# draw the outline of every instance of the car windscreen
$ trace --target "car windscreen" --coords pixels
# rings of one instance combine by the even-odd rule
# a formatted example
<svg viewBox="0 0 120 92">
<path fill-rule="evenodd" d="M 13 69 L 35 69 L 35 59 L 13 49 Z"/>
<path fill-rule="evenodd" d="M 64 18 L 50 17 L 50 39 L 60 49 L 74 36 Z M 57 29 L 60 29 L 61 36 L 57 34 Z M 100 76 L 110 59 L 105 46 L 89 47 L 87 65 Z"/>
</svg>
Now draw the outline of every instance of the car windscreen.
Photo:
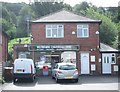
<svg viewBox="0 0 120 92">
<path fill-rule="evenodd" d="M 61 70 L 73 70 L 77 68 L 73 65 L 62 65 L 58 68 Z"/>
</svg>

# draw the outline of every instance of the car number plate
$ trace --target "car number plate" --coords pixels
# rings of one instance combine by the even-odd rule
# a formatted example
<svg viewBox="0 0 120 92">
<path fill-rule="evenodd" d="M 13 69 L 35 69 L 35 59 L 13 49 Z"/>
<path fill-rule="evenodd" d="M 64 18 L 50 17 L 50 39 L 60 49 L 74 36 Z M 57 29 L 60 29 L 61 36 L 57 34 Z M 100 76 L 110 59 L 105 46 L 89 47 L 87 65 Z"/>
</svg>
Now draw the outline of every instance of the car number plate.
<svg viewBox="0 0 120 92">
<path fill-rule="evenodd" d="M 15 71 L 17 72 L 23 72 L 23 70 L 19 70 L 21 69 L 17 70 Z"/>
<path fill-rule="evenodd" d="M 74 78 L 71 76 L 66 76 L 68 77 L 64 77 L 67 78 Z"/>
</svg>

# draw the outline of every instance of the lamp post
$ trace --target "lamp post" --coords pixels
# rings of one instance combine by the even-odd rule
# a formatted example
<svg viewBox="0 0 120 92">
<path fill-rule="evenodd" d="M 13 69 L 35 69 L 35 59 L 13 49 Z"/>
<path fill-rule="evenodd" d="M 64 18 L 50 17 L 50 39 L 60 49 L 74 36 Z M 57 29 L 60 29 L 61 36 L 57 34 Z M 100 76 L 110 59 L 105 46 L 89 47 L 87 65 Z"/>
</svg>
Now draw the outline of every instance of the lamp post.
<svg viewBox="0 0 120 92">
<path fill-rule="evenodd" d="M 30 28 L 29 23 L 29 18 L 27 18 L 27 35 L 29 35 L 30 34 L 29 29 Z"/>
</svg>

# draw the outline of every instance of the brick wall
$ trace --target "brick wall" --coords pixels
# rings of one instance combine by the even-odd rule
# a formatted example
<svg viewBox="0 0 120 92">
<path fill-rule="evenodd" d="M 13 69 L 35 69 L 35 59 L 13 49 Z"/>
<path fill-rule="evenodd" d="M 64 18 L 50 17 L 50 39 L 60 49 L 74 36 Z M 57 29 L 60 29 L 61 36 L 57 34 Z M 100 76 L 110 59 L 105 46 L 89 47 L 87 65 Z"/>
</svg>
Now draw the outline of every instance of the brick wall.
<svg viewBox="0 0 120 92">
<path fill-rule="evenodd" d="M 96 62 L 91 62 L 90 60 L 90 64 L 95 64 L 96 66 L 96 72 L 94 73 L 99 74 L 101 73 L 101 63 L 99 63 L 99 57 L 100 57 L 99 53 L 99 49 L 96 48 L 99 46 L 99 35 L 96 35 L 96 31 L 99 31 L 99 23 L 88 23 L 89 25 L 89 38 L 77 38 L 77 23 L 63 23 L 64 25 L 64 38 L 46 38 L 46 34 L 45 33 L 46 29 L 45 28 L 46 24 L 42 23 L 44 24 L 40 23 L 35 23 L 37 24 L 32 24 L 32 28 L 33 42 L 31 43 L 38 44 L 69 44 L 73 45 L 71 44 L 76 44 L 80 45 L 80 49 L 77 53 L 77 66 L 80 72 L 80 53 L 81 51 L 85 51 L 89 52 L 90 56 L 93 55 L 96 57 Z M 95 48 L 97 49 L 94 51 L 89 51 L 92 49 Z M 75 34 L 72 34 L 72 31 L 75 31 Z"/>
<path fill-rule="evenodd" d="M 46 38 L 45 31 L 46 31 L 45 26 L 45 24 L 36 23 L 38 24 L 33 24 L 32 27 L 32 31 L 33 39 L 34 37 L 33 43 L 44 44 L 80 44 L 81 49 L 86 50 L 90 48 L 92 48 L 98 45 L 99 41 L 98 43 L 98 38 L 95 32 L 98 31 L 99 31 L 99 24 L 97 23 L 89 23 L 89 33 L 90 31 L 89 36 L 89 38 L 77 38 L 77 34 L 75 34 L 73 36 L 72 31 L 75 31 L 77 33 L 77 24 L 73 23 L 64 23 L 64 38 Z"/>
<path fill-rule="evenodd" d="M 7 61 L 8 55 L 8 36 L 4 33 L 2 33 L 2 61 Z"/>
</svg>

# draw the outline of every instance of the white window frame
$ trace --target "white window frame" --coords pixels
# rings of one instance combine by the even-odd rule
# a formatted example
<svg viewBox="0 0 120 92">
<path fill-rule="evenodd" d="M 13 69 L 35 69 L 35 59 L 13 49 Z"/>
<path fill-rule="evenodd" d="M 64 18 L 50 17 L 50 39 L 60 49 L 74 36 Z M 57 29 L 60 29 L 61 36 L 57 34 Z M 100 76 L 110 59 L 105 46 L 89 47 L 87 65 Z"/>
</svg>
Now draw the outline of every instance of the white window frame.
<svg viewBox="0 0 120 92">
<path fill-rule="evenodd" d="M 78 24 L 77 27 L 77 37 L 80 38 L 88 38 L 89 36 L 89 25 L 87 24 Z M 87 31 L 87 35 L 85 35 L 85 29 Z M 79 35 L 80 29 L 81 31 L 81 35 Z M 86 27 L 85 28 L 85 26 L 86 26 Z"/>
<path fill-rule="evenodd" d="M 60 24 L 50 24 L 46 25 L 46 38 L 64 38 L 64 25 Z M 57 35 L 53 36 L 53 29 L 57 31 Z M 58 32 L 59 28 L 61 29 L 61 36 L 59 36 Z M 48 36 L 48 31 L 47 33 L 48 29 L 50 32 L 50 36 Z M 59 26 L 60 26 L 62 27 L 60 28 Z M 55 27 L 57 28 L 54 28 Z"/>
<path fill-rule="evenodd" d="M 111 55 L 111 64 L 116 64 L 116 55 L 117 54 L 113 53 Z M 112 58 L 114 58 L 115 61 L 113 63 Z M 115 56 L 113 56 L 113 55 L 114 55 Z"/>
</svg>

